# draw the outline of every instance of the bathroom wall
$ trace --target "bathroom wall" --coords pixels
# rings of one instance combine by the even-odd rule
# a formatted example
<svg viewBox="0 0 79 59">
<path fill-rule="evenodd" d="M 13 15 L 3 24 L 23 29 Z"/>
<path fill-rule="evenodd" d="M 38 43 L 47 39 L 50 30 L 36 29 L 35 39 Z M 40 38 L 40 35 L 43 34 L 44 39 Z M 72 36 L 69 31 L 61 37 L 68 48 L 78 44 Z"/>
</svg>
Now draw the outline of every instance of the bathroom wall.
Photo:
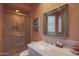
<svg viewBox="0 0 79 59">
<path fill-rule="evenodd" d="M 72 40 L 78 40 L 79 42 L 79 3 L 77 4 L 69 4 L 69 37 L 68 38 Z"/>
<path fill-rule="evenodd" d="M 32 23 L 34 19 L 34 17 L 38 17 L 39 21 L 38 20 L 39 24 L 39 32 L 34 32 L 32 28 L 32 40 L 37 41 L 43 39 L 45 39 L 43 35 L 43 13 L 49 10 L 55 9 L 56 8 L 64 4 L 56 4 L 46 3 L 48 4 L 45 3 L 43 4 L 35 4 L 31 7 L 33 7 L 32 10 Z M 32 27 L 33 27 L 33 26 L 32 25 Z M 46 37 L 47 37 L 47 36 L 46 35 Z"/>
<path fill-rule="evenodd" d="M 43 35 L 43 13 L 49 10 L 54 9 L 62 5 L 65 5 L 63 4 L 37 4 L 33 6 L 33 8 L 32 12 L 33 10 L 32 15 L 32 22 L 34 19 L 34 17 L 38 17 L 39 21 L 39 32 L 34 32 L 32 29 L 32 40 L 34 41 L 43 40 L 41 39 L 46 40 L 47 39 L 48 40 L 52 40 L 56 38 L 64 39 L 67 40 L 67 39 L 72 40 L 79 40 L 79 17 L 78 19 L 79 15 L 79 4 L 68 4 L 69 8 L 69 15 L 68 13 L 69 17 L 69 24 L 68 29 L 69 33 L 68 37 L 63 38 L 59 37 L 56 37 Z"/>
</svg>

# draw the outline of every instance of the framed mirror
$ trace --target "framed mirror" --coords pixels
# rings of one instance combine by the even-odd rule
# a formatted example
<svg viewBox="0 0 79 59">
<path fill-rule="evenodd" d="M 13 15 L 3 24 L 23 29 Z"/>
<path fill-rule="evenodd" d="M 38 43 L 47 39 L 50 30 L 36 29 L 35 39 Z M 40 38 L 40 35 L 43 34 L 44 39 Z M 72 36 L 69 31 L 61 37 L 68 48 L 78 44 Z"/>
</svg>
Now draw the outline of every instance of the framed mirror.
<svg viewBox="0 0 79 59">
<path fill-rule="evenodd" d="M 62 36 L 68 36 L 68 5 L 66 5 L 68 4 L 64 5 L 53 10 L 47 12 L 43 14 L 43 32 L 45 35 L 49 35 Z"/>
</svg>

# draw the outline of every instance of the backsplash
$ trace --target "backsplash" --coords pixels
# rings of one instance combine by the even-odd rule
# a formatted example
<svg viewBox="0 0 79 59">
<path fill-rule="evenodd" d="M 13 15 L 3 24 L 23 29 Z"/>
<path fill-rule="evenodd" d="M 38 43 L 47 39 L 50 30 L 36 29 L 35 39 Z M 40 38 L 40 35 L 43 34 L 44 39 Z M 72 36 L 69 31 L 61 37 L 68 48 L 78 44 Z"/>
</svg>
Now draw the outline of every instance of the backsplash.
<svg viewBox="0 0 79 59">
<path fill-rule="evenodd" d="M 72 46 L 78 43 L 79 43 L 78 41 L 71 40 L 67 40 L 63 38 L 63 39 L 54 38 L 51 40 L 47 40 L 49 39 L 43 40 L 49 43 L 54 44 L 58 41 L 62 43 L 63 45 L 63 46 L 72 48 Z"/>
</svg>

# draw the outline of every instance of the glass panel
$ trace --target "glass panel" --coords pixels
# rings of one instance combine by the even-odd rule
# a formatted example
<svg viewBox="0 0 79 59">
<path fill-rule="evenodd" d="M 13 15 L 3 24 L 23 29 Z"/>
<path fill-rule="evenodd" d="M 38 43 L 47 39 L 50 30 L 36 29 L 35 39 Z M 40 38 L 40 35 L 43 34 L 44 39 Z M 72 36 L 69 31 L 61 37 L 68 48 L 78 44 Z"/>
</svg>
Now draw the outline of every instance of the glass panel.
<svg viewBox="0 0 79 59">
<path fill-rule="evenodd" d="M 55 32 L 55 16 L 48 16 L 48 32 Z"/>
</svg>

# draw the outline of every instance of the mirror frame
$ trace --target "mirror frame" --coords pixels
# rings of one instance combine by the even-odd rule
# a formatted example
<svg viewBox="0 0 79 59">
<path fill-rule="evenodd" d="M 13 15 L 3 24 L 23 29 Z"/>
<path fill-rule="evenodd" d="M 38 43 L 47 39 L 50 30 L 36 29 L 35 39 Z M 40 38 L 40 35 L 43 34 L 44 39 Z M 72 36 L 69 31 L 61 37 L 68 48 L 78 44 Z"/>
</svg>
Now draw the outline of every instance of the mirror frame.
<svg viewBox="0 0 79 59">
<path fill-rule="evenodd" d="M 68 4 L 66 4 L 55 9 L 53 9 L 47 12 L 46 12 L 43 14 L 43 33 L 44 35 L 65 36 L 65 37 L 68 36 Z M 63 10 L 64 13 L 64 29 L 63 32 L 55 32 L 54 34 L 52 33 L 51 34 L 47 31 L 47 19 L 46 18 L 48 15 L 55 13 L 55 12 L 58 12 Z M 63 33 L 64 32 L 64 33 Z"/>
</svg>

